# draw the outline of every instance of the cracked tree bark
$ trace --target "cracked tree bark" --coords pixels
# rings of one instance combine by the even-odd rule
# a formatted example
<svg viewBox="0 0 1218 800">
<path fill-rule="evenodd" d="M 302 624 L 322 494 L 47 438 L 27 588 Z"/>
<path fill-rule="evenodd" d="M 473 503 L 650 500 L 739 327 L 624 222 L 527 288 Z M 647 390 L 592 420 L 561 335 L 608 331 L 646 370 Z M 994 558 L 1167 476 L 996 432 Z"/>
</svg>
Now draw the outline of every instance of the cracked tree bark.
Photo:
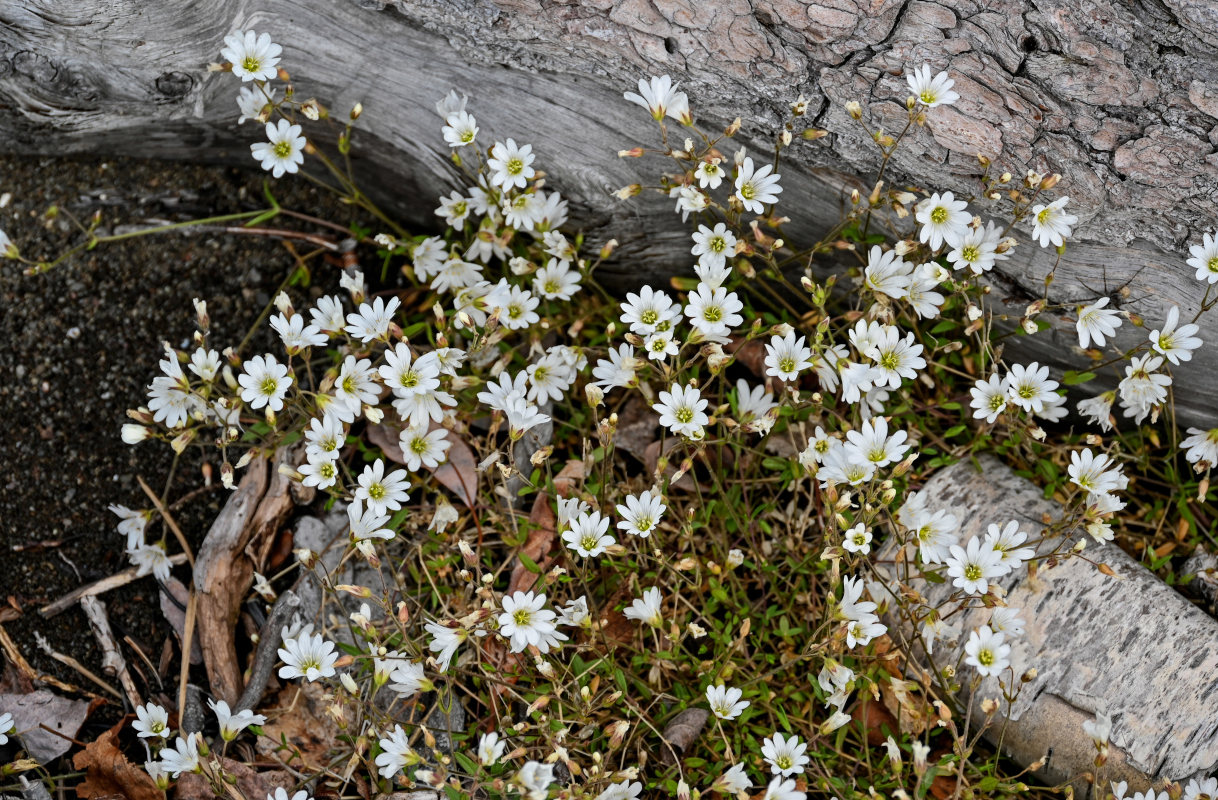
<svg viewBox="0 0 1218 800">
<path fill-rule="evenodd" d="M 456 184 L 432 105 L 451 87 L 470 94 L 484 131 L 532 142 L 551 183 L 573 201 L 573 222 L 596 242 L 615 237 L 622 246 L 601 277 L 619 286 L 690 268 L 687 234 L 661 198 L 614 201 L 611 191 L 650 176 L 659 165 L 616 157 L 617 150 L 654 141 L 650 119 L 620 96 L 641 75 L 669 73 L 688 91 L 699 119 L 710 128 L 744 117 L 741 141 L 764 151 L 789 102 L 803 94 L 829 138 L 793 149 L 783 171 L 783 211 L 794 219 L 790 237 L 810 240 L 838 219 L 849 188 L 876 172 L 877 152 L 842 107 L 851 98 L 863 102 L 869 122 L 891 129 L 903 120 L 904 69 L 924 62 L 951 72 L 962 99 L 953 107 L 938 109 L 891 165 L 893 181 L 971 194 L 977 190 L 978 151 L 1017 175 L 1030 168 L 1060 172 L 1080 223 L 1049 297 L 1059 302 L 1086 301 L 1127 287 L 1113 302 L 1156 323 L 1172 303 L 1191 316 L 1203 292 L 1184 263 L 1188 247 L 1218 223 L 1218 6 L 1198 0 L 963 0 L 938 3 L 925 0 L 496 0 L 170 0 L 153 7 L 135 0 L 29 1 L 0 10 L 0 149 L 22 153 L 120 154 L 247 164 L 255 130 L 236 126 L 235 80 L 204 70 L 218 55 L 224 34 L 242 27 L 270 31 L 285 45 L 284 64 L 303 96 L 316 96 L 341 115 L 358 100 L 366 106 L 354 148 L 367 184 L 415 226 L 432 225 L 436 195 Z M 1055 257 L 1025 239 L 994 281 L 1015 317 L 1041 289 Z M 1211 395 L 1218 387 L 1218 348 L 1210 347 L 1178 374 L 1176 400 L 1182 422 L 1213 426 Z M 1052 334 L 1013 340 L 1008 353 L 1067 369 L 1087 366 L 1065 319 Z M 1128 346 L 1145 334 L 1126 324 L 1116 342 Z M 1218 340 L 1218 320 L 1208 319 L 1200 335 Z"/>
</svg>

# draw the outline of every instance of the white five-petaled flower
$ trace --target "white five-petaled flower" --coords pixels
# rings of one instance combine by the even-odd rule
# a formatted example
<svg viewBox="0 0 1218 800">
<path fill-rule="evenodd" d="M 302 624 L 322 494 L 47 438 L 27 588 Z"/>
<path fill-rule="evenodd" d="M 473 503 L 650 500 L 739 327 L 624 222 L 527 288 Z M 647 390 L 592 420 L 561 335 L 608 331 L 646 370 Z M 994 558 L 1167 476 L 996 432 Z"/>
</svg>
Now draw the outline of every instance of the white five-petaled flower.
<svg viewBox="0 0 1218 800">
<path fill-rule="evenodd" d="M 1070 236 L 1072 227 L 1078 220 L 1077 216 L 1067 213 L 1063 210 L 1069 199 L 1068 197 L 1063 197 L 1047 205 L 1037 205 L 1033 207 L 1033 238 L 1037 239 L 1041 247 L 1046 247 L 1050 244 L 1056 247 L 1061 247 L 1064 243 L 1065 238 Z"/>
<path fill-rule="evenodd" d="M 954 579 L 952 584 L 969 594 L 984 595 L 988 590 L 990 580 L 1006 572 L 1002 566 L 1002 552 L 984 544 L 975 536 L 968 541 L 966 547 L 952 545 L 949 549 L 950 554 L 946 560 L 948 568 L 948 576 Z"/>
<path fill-rule="evenodd" d="M 843 535 L 843 546 L 847 551 L 863 555 L 867 555 L 870 551 L 870 547 L 873 536 L 870 530 L 866 528 L 865 524 L 861 522 L 848 529 Z"/>
<path fill-rule="evenodd" d="M 721 685 L 706 687 L 706 696 L 711 712 L 721 720 L 731 720 L 736 718 L 750 705 L 750 701 L 742 700 L 743 691 L 738 688 Z"/>
<path fill-rule="evenodd" d="M 712 288 L 705 283 L 699 283 L 695 291 L 689 294 L 684 311 L 690 322 L 707 340 L 726 344 L 731 330 L 743 322 L 743 318 L 738 312 L 743 309 L 743 305 L 735 292 L 729 292 L 723 287 Z"/>
<path fill-rule="evenodd" d="M 967 227 L 963 235 L 946 257 L 948 262 L 952 264 L 954 269 L 968 269 L 975 274 L 979 275 L 993 268 L 999 257 L 997 250 L 998 241 L 990 232 L 994 230 L 991 223 L 986 227 Z"/>
<path fill-rule="evenodd" d="M 285 394 L 294 381 L 288 374 L 287 366 L 279 364 L 272 354 L 263 356 L 254 356 L 244 364 L 244 373 L 237 378 L 242 389 L 241 398 L 255 409 L 267 407 L 272 411 L 279 411 L 283 408 Z"/>
<path fill-rule="evenodd" d="M 776 732 L 773 736 L 765 738 L 761 749 L 764 759 L 771 767 L 772 773 L 783 777 L 804 772 L 804 765 L 810 762 L 810 758 L 805 754 L 808 745 L 795 735 L 784 737 L 782 733 Z"/>
<path fill-rule="evenodd" d="M 154 544 L 142 544 L 125 551 L 130 561 L 137 569 L 137 576 L 141 577 L 150 574 L 155 575 L 158 580 L 165 581 L 169 579 L 172 564 L 165 550 L 158 542 Z"/>
<path fill-rule="evenodd" d="M 767 788 L 762 800 L 806 800 L 806 793 L 797 789 L 797 783 L 795 779 L 778 776 L 773 778 Z"/>
<path fill-rule="evenodd" d="M 748 777 L 743 763 L 737 763 L 717 778 L 711 786 L 711 790 L 722 794 L 734 796 L 752 787 L 752 783 Z"/>
<path fill-rule="evenodd" d="M 1089 348 L 1093 340 L 1096 347 L 1103 347 L 1106 343 L 1106 338 L 1114 335 L 1117 327 L 1121 324 L 1120 312 L 1106 308 L 1109 302 L 1110 297 L 1102 297 L 1092 304 L 1078 308 L 1078 319 L 1076 323 L 1076 329 L 1079 337 L 1080 345 L 1083 349 Z"/>
<path fill-rule="evenodd" d="M 1014 364 L 1005 379 L 1009 400 L 1026 411 L 1037 413 L 1041 412 L 1059 384 L 1048 377 L 1049 371 L 1047 366 L 1040 366 L 1037 361 L 1026 365 Z"/>
<path fill-rule="evenodd" d="M 1070 455 L 1071 464 L 1068 469 L 1070 481 L 1090 494 L 1108 494 L 1125 487 L 1126 481 L 1119 467 L 1107 454 L 1096 455 L 1087 447 L 1080 451 L 1072 451 Z"/>
<path fill-rule="evenodd" d="M 382 297 L 375 297 L 371 303 L 362 303 L 357 311 L 347 315 L 347 321 L 346 332 L 366 344 L 371 341 L 386 336 L 393 316 L 400 304 L 398 297 L 393 297 L 386 303 Z"/>
<path fill-rule="evenodd" d="M 279 677 L 285 679 L 302 677 L 310 681 L 315 681 L 323 677 L 330 677 L 336 674 L 335 664 L 338 659 L 334 644 L 324 639 L 321 635 L 302 632 L 299 636 L 283 639 L 283 647 L 278 649 L 278 654 L 284 665 L 277 670 Z"/>
<path fill-rule="evenodd" d="M 635 598 L 631 605 L 624 610 L 624 616 L 629 619 L 637 620 L 658 629 L 663 623 L 663 618 L 661 606 L 662 599 L 659 587 L 651 587 L 644 591 L 642 598 Z"/>
<path fill-rule="evenodd" d="M 263 111 L 269 104 L 273 104 L 277 90 L 268 86 L 241 87 L 238 94 L 237 101 L 241 113 L 238 120 L 238 124 L 242 124 L 247 120 L 259 118 Z"/>
<path fill-rule="evenodd" d="M 461 110 L 447 116 L 446 123 L 443 127 L 442 132 L 447 143 L 453 148 L 462 147 L 473 143 L 479 130 L 474 117 L 465 111 Z"/>
<path fill-rule="evenodd" d="M 349 527 L 349 533 L 351 540 L 358 543 L 371 539 L 391 539 L 395 537 L 394 531 L 384 527 L 390 520 L 390 515 L 378 510 L 370 504 L 367 509 L 363 508 L 363 502 L 358 496 L 347 508 Z"/>
<path fill-rule="evenodd" d="M 847 441 L 841 449 L 846 457 L 852 462 L 862 464 L 869 463 L 878 468 L 899 462 L 910 448 L 908 441 L 908 434 L 904 431 L 896 431 L 889 437 L 887 418 L 877 417 L 861 424 L 859 429 L 846 432 Z"/>
<path fill-rule="evenodd" d="M 272 42 L 269 33 L 257 34 L 253 31 L 231 33 L 223 39 L 225 46 L 221 51 L 221 56 L 232 65 L 232 73 L 241 78 L 243 82 L 272 80 L 277 74 L 277 66 L 282 49 L 280 45 Z"/>
<path fill-rule="evenodd" d="M 1023 563 L 1035 557 L 1036 553 L 1032 547 L 1019 547 L 1026 542 L 1028 535 L 1020 529 L 1018 520 L 1011 520 L 1002 528 L 993 523 L 989 524 L 983 544 L 984 547 L 992 548 L 999 556 L 999 561 L 995 569 L 995 577 L 1005 575 L 1020 567 Z"/>
<path fill-rule="evenodd" d="M 172 747 L 165 747 L 160 752 L 161 764 L 164 770 L 176 778 L 183 773 L 196 772 L 199 768 L 199 759 L 197 736 L 193 734 L 187 738 L 179 736 Z"/>
<path fill-rule="evenodd" d="M 627 300 L 621 303 L 622 314 L 619 319 L 630 327 L 631 331 L 643 337 L 655 332 L 665 332 L 671 330 L 673 324 L 681 315 L 681 308 L 663 290 L 654 290 L 645 284 L 638 293 L 627 293 Z"/>
<path fill-rule="evenodd" d="M 554 620 L 557 615 L 554 611 L 543 608 L 546 598 L 544 594 L 516 591 L 512 596 L 501 598 L 503 612 L 498 616 L 499 633 L 508 639 L 511 652 L 523 652 L 528 646 L 533 646 L 543 653 L 549 652 L 551 647 L 566 639 L 566 635 L 558 631 Z"/>
<path fill-rule="evenodd" d="M 864 272 L 864 285 L 872 291 L 884 294 L 895 299 L 902 299 L 907 295 L 911 284 L 914 265 L 906 261 L 894 251 L 884 251 L 876 244 L 869 251 L 868 262 Z"/>
<path fill-rule="evenodd" d="M 710 420 L 705 411 L 710 402 L 702 398 L 699 390 L 691 385 L 683 386 L 675 383 L 670 386 L 670 391 L 659 391 L 659 401 L 651 407 L 660 415 L 660 424 L 670 429 L 673 433 L 693 438 L 698 436 Z"/>
<path fill-rule="evenodd" d="M 618 522 L 616 527 L 631 535 L 647 538 L 655 531 L 662 516 L 666 509 L 662 495 L 647 490 L 637 496 L 626 496 L 624 504 L 619 504 L 616 509 L 622 520 Z"/>
<path fill-rule="evenodd" d="M 496 142 L 491 151 L 488 166 L 492 171 L 490 178 L 492 185 L 507 190 L 513 188 L 524 188 L 529 180 L 535 176 L 535 170 L 531 165 L 535 158 L 529 143 L 519 147 L 511 137 L 504 142 Z"/>
<path fill-rule="evenodd" d="M 949 77 L 945 70 L 932 76 L 929 64 L 924 64 L 906 76 L 909 88 L 919 104 L 931 108 L 943 105 L 952 105 L 960 96 L 953 90 L 954 80 Z"/>
<path fill-rule="evenodd" d="M 409 500 L 408 488 L 409 484 L 406 471 L 401 469 L 395 470 L 386 475 L 384 461 L 378 458 L 373 464 L 367 465 L 358 480 L 359 487 L 354 494 L 355 499 L 365 501 L 369 511 L 381 516 L 389 510 L 397 510 L 401 508 L 401 504 Z"/>
<path fill-rule="evenodd" d="M 886 385 L 891 389 L 899 389 L 904 378 L 916 378 L 918 370 L 925 367 L 926 363 L 922 356 L 923 346 L 915 342 L 915 335 L 909 331 L 903 338 L 899 329 L 894 326 L 881 326 L 878 337 L 864 353 L 875 362 L 879 375 L 874 382 L 877 387 Z"/>
<path fill-rule="evenodd" d="M 302 134 L 302 126 L 292 124 L 287 120 L 281 119 L 276 123 L 267 122 L 265 128 L 268 141 L 255 143 L 250 146 L 253 157 L 260 162 L 263 169 L 270 171 L 275 178 L 280 178 L 285 173 L 296 173 L 304 159 L 304 149 L 308 141 Z"/>
<path fill-rule="evenodd" d="M 415 473 L 422 467 L 435 470 L 445 459 L 452 443 L 447 439 L 447 431 L 441 426 L 429 432 L 427 426 L 414 426 L 402 430 L 399 435 L 399 443 L 407 469 Z"/>
<path fill-rule="evenodd" d="M 229 705 L 224 701 L 209 700 L 209 704 L 216 716 L 220 729 L 222 739 L 227 742 L 234 740 L 239 733 L 247 727 L 254 725 L 260 726 L 266 723 L 266 716 L 254 713 L 249 709 L 242 709 L 235 713 L 231 711 Z"/>
<path fill-rule="evenodd" d="M 270 319 L 270 325 L 279 335 L 289 355 L 295 355 L 305 348 L 317 346 L 324 346 L 328 341 L 328 337 L 314 324 L 305 325 L 305 317 L 301 314 L 295 314 L 289 319 L 282 314 L 278 314 Z"/>
<path fill-rule="evenodd" d="M 561 537 L 568 547 L 583 558 L 596 557 L 604 553 L 606 548 L 616 543 L 614 537 L 607 533 L 610 519 L 602 516 L 598 510 L 590 513 L 580 513 L 575 519 L 570 521 L 570 527 L 562 533 Z"/>
<path fill-rule="evenodd" d="M 701 188 L 708 189 L 716 189 L 722 182 L 724 175 L 724 170 L 721 164 L 721 158 L 715 157 L 700 162 L 695 172 L 695 177 L 698 181 Z"/>
<path fill-rule="evenodd" d="M 1201 346 L 1202 340 L 1194 335 L 1200 330 L 1197 325 L 1190 323 L 1179 326 L 1179 308 L 1172 305 L 1162 329 L 1151 330 L 1149 337 L 1153 349 L 1161 354 L 1174 365 L 1179 365 L 1183 361 L 1191 360 L 1193 351 Z"/>
<path fill-rule="evenodd" d="M 973 417 L 977 419 L 984 419 L 988 423 L 992 424 L 1007 407 L 1009 398 L 1006 383 L 995 371 L 988 379 L 976 381 L 970 392 L 973 399 L 969 404 L 974 410 Z"/>
<path fill-rule="evenodd" d="M 767 164 L 755 169 L 752 157 L 746 157 L 738 169 L 735 185 L 735 196 L 739 199 L 745 210 L 755 214 L 763 214 L 765 204 L 775 204 L 783 188 L 778 184 L 782 176 L 774 172 L 772 165 Z"/>
<path fill-rule="evenodd" d="M 497 732 L 484 733 L 480 738 L 477 752 L 480 764 L 487 767 L 492 766 L 503 756 L 507 744 L 506 740 L 501 740 Z"/>
<path fill-rule="evenodd" d="M 769 344 L 765 345 L 766 356 L 764 361 L 767 375 L 779 378 L 784 381 L 794 381 L 804 369 L 812 366 L 811 356 L 813 351 L 805 345 L 806 338 L 802 336 L 796 338 L 795 333 L 792 329 L 783 336 L 773 335 Z"/>
<path fill-rule="evenodd" d="M 375 758 L 375 764 L 380 768 L 379 773 L 383 778 L 392 779 L 409 764 L 418 763 L 418 757 L 409 746 L 409 737 L 405 730 L 399 725 L 395 724 L 394 729 L 388 732 L 388 736 L 379 740 L 379 746 L 382 752 Z"/>
<path fill-rule="evenodd" d="M 135 708 L 137 719 L 132 721 L 132 728 L 137 731 L 137 736 L 141 738 L 166 738 L 169 731 L 169 722 L 167 710 L 159 705 L 150 703 Z M 0 724 L 0 732 L 5 729 Z M 0 723 L 4 720 L 0 718 Z"/>
<path fill-rule="evenodd" d="M 1193 267 L 1196 271 L 1196 279 L 1213 284 L 1218 283 L 1218 236 L 1213 233 L 1205 233 L 1201 245 L 1192 245 L 1189 249 L 1191 257 L 1187 261 L 1188 266 Z"/>
<path fill-rule="evenodd" d="M 737 243 L 737 239 L 724 223 L 717 223 L 713 229 L 701 224 L 698 229 L 692 236 L 694 243 L 691 253 L 698 257 L 700 263 L 709 266 L 724 266 L 726 258 L 734 254 Z"/>
<path fill-rule="evenodd" d="M 1211 468 L 1218 465 L 1218 427 L 1207 430 L 1191 427 L 1186 430 L 1190 435 L 1181 442 L 1180 447 L 1186 451 L 1185 456 L 1188 462 L 1194 464 L 1208 464 Z"/>
<path fill-rule="evenodd" d="M 987 625 L 970 632 L 965 648 L 965 663 L 975 668 L 981 676 L 998 676 L 1009 664 L 1010 645 L 1004 643 L 1005 637 L 1003 633 L 994 631 Z"/>
<path fill-rule="evenodd" d="M 648 110 L 656 121 L 661 121 L 667 116 L 686 124 L 692 124 L 692 119 L 686 94 L 677 90 L 669 75 L 651 77 L 648 81 L 640 79 L 638 83 L 638 93 L 625 92 L 623 98 Z"/>
<path fill-rule="evenodd" d="M 946 192 L 942 194 L 935 193 L 918 204 L 915 216 L 916 221 L 922 226 L 919 232 L 919 240 L 928 245 L 931 250 L 936 250 L 945 243 L 952 248 L 960 247 L 973 216 L 967 210 L 967 201 L 956 200 L 952 192 Z"/>
</svg>

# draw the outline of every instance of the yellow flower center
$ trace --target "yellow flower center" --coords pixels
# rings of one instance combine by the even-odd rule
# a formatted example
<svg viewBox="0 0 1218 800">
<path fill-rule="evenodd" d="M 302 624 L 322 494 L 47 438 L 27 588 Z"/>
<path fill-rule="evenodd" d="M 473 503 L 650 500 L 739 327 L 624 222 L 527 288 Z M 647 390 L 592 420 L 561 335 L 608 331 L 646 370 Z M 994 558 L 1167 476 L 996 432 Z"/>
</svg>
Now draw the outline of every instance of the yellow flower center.
<svg viewBox="0 0 1218 800">
<path fill-rule="evenodd" d="M 253 56 L 246 56 L 243 60 L 241 65 L 244 70 L 251 73 L 256 73 L 261 71 L 262 67 L 262 62 L 257 58 Z"/>
<path fill-rule="evenodd" d="M 946 208 L 942 206 L 939 206 L 932 210 L 930 217 L 931 221 L 937 224 L 940 224 L 946 221 L 948 217 L 948 212 Z"/>
<path fill-rule="evenodd" d="M 988 649 L 978 651 L 977 660 L 982 666 L 989 667 L 994 663 L 995 657 L 992 651 Z"/>
<path fill-rule="evenodd" d="M 267 377 L 269 378 L 265 378 L 261 386 L 261 392 L 267 396 L 272 396 L 276 393 L 278 386 L 278 382 L 273 378 Z"/>
<path fill-rule="evenodd" d="M 286 141 L 280 141 L 274 145 L 273 150 L 276 157 L 281 158 L 288 158 L 292 153 L 292 146 L 290 142 Z"/>
<path fill-rule="evenodd" d="M 677 420 L 679 422 L 683 424 L 688 424 L 694 419 L 694 413 L 691 408 L 686 407 L 682 407 L 675 412 L 674 416 Z"/>
</svg>

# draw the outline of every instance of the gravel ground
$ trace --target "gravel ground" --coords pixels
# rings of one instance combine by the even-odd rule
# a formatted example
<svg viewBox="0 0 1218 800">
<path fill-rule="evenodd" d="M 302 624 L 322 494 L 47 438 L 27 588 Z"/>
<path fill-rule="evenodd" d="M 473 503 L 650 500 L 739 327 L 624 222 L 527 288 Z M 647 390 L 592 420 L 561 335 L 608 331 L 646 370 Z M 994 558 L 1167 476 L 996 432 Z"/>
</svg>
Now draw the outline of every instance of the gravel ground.
<svg viewBox="0 0 1218 800">
<path fill-rule="evenodd" d="M 99 671 L 100 655 L 79 607 L 46 621 L 36 609 L 80 585 L 124 569 L 123 542 L 107 504 L 148 505 L 135 479 L 141 475 L 155 488 L 163 485 L 173 453 L 159 443 L 128 447 L 118 436 L 127 409 L 144 403 L 144 390 L 156 371 L 163 339 L 185 347 L 194 329 L 193 297 L 208 300 L 215 343 L 238 343 L 294 264 L 281 242 L 265 238 L 198 232 L 143 237 L 97 248 L 39 277 L 24 277 L 13 261 L 0 261 L 0 414 L 10 428 L 0 449 L 5 456 L 0 491 L 0 603 L 16 604 L 25 613 L 4 626 L 33 667 L 83 687 L 84 679 L 41 653 L 33 635 L 40 631 L 54 647 Z M 262 175 L 241 170 L 133 161 L 78 161 L 0 157 L 0 194 L 12 193 L 0 215 L 0 225 L 29 258 L 55 256 L 80 239 L 63 217 L 48 225 L 42 215 L 54 203 L 83 221 L 100 209 L 106 229 L 154 218 L 178 220 L 262 207 Z M 105 596 L 117 637 L 130 636 L 156 664 L 169 630 L 159 610 L 158 590 L 153 578 L 144 578 Z M 351 212 L 299 179 L 275 184 L 282 205 L 347 225 Z M 225 499 L 221 490 L 204 493 L 177 516 L 195 548 Z M 202 485 L 203 458 L 211 458 L 217 485 L 220 469 L 212 454 L 195 449 L 183 456 L 171 499 Z M 337 288 L 337 271 L 325 266 L 314 270 L 314 287 L 295 294 L 315 294 Z"/>
</svg>

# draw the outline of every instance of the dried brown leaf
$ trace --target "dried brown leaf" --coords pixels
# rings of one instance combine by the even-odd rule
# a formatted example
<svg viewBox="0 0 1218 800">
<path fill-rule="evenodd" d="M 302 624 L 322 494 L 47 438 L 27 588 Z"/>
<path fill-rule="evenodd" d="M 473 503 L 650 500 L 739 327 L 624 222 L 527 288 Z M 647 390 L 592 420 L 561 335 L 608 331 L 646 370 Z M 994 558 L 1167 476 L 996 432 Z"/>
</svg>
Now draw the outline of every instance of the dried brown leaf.
<svg viewBox="0 0 1218 800">
<path fill-rule="evenodd" d="M 285 770 L 256 771 L 248 765 L 226 757 L 222 759 L 222 765 L 226 773 L 236 779 L 236 788 L 242 798 L 253 799 L 272 797 L 276 788 L 283 788 L 286 792 L 295 785 L 295 778 Z M 181 776 L 175 787 L 176 800 L 212 800 L 216 797 L 204 775 L 187 773 Z"/>
<path fill-rule="evenodd" d="M 446 460 L 434 469 L 428 468 L 439 483 L 451 491 L 463 504 L 472 509 L 475 503 L 477 482 L 476 459 L 470 447 L 452 431 L 447 431 L 447 439 L 450 444 Z M 403 465 L 405 461 L 399 442 L 402 426 L 390 423 L 383 423 L 368 427 L 368 439 L 381 449 L 387 459 Z M 442 427 L 436 423 L 431 423 L 430 432 Z"/>
<path fill-rule="evenodd" d="M 86 776 L 84 781 L 75 788 L 81 800 L 117 796 L 133 800 L 160 800 L 162 794 L 155 782 L 141 767 L 132 764 L 117 746 L 117 737 L 129 718 L 125 718 L 74 756 L 73 765 L 78 770 L 85 770 Z"/>
<path fill-rule="evenodd" d="M 337 723 L 326 711 L 330 704 L 324 689 L 316 683 L 305 683 L 298 685 L 290 685 L 281 690 L 277 696 L 274 707 L 262 711 L 269 719 L 263 727 L 264 735 L 257 740 L 256 747 L 262 755 L 273 758 L 282 736 L 288 744 L 299 751 L 308 770 L 319 771 L 327 762 L 327 755 L 334 748 L 338 733 Z"/>
<path fill-rule="evenodd" d="M 527 539 L 519 551 L 538 566 L 543 573 L 554 561 L 549 555 L 557 534 L 557 520 L 547 492 L 540 492 L 536 497 L 529 517 L 530 529 Z M 531 571 L 520 558 L 517 558 L 510 577 L 507 594 L 510 595 L 516 591 L 529 591 L 540 575 Z"/>
<path fill-rule="evenodd" d="M 706 709 L 694 708 L 688 708 L 676 715 L 665 728 L 662 737 L 671 747 L 660 747 L 660 758 L 663 763 L 670 765 L 675 763 L 673 750 L 679 756 L 683 755 L 701 733 L 709 717 L 709 713 Z"/>
</svg>

